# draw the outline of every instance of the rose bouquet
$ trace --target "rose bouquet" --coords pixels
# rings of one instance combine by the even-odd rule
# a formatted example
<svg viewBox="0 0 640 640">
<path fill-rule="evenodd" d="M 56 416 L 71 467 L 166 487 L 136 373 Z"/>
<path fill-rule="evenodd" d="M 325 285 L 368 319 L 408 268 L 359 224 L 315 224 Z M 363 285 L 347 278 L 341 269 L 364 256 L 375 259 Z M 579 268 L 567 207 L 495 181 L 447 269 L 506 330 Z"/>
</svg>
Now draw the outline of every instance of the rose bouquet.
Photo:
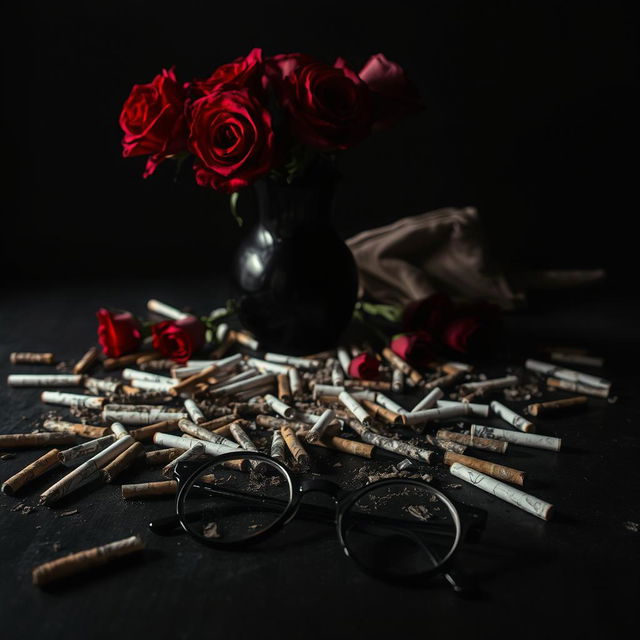
<svg viewBox="0 0 640 640">
<path fill-rule="evenodd" d="M 400 118 L 421 108 L 417 92 L 400 66 L 380 53 L 370 57 L 359 72 L 353 71 L 341 57 L 332 66 L 301 53 L 264 57 L 261 49 L 255 48 L 247 55 L 219 67 L 206 79 L 179 81 L 173 68 L 163 71 L 147 84 L 135 85 L 125 103 L 120 116 L 124 157 L 147 156 L 144 178 L 152 175 L 160 163 L 168 159 L 183 161 L 191 156 L 196 183 L 232 195 L 232 204 L 238 190 L 267 175 L 272 179 L 290 183 L 305 174 L 314 164 L 354 145 L 374 131 L 388 127 Z"/>
</svg>

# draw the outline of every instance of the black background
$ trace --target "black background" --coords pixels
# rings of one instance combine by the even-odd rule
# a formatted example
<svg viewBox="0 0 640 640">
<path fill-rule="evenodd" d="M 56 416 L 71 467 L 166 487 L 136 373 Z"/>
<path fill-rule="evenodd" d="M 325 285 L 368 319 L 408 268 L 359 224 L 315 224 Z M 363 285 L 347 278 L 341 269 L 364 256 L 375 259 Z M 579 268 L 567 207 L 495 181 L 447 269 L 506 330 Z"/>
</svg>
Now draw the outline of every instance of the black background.
<svg viewBox="0 0 640 640">
<path fill-rule="evenodd" d="M 124 2 L 29 2 L 10 9 L 4 21 L 5 156 L 10 166 L 6 171 L 3 266 L 10 279 L 112 275 L 184 274 L 219 270 L 228 260 L 241 235 L 229 213 L 226 196 L 196 186 L 189 173 L 176 185 L 169 165 L 147 180 L 141 179 L 144 159 L 121 159 L 118 114 L 133 84 L 149 82 L 160 69 L 175 64 L 180 80 L 207 76 L 216 67 L 260 45 L 267 54 L 302 50 L 330 62 L 343 55 L 355 69 L 378 50 L 401 64 L 419 89 L 428 110 L 346 152 L 340 162 L 344 177 L 336 202 L 336 223 L 342 235 L 445 205 L 478 205 L 498 255 L 513 266 L 607 267 L 617 282 L 623 277 L 634 240 L 628 230 L 636 215 L 632 193 L 637 107 L 634 91 L 637 71 L 636 22 L 631 2 L 254 2 L 187 2 L 161 3 L 130 0 Z M 247 215 L 250 198 L 241 197 L 241 207 Z"/>
</svg>

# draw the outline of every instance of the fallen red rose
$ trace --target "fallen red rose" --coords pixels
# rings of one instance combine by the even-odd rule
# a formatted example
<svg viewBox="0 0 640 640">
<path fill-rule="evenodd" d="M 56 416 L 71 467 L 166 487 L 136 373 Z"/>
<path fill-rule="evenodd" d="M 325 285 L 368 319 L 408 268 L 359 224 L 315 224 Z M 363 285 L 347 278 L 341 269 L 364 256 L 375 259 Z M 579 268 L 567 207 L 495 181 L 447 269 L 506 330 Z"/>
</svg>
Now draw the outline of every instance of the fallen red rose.
<svg viewBox="0 0 640 640">
<path fill-rule="evenodd" d="M 453 303 L 447 294 L 441 293 L 436 293 L 424 298 L 407 304 L 403 312 L 402 323 L 403 329 L 406 331 L 426 330 L 435 335 L 439 334 L 451 318 L 454 312 Z"/>
<path fill-rule="evenodd" d="M 380 364 L 377 358 L 368 353 L 364 352 L 352 359 L 350 363 L 348 373 L 351 378 L 355 378 L 368 380 L 372 380 L 378 378 L 379 364 Z"/>
<path fill-rule="evenodd" d="M 460 353 L 469 354 L 480 354 L 486 352 L 497 342 L 502 324 L 500 308 L 495 305 L 487 303 L 479 303 L 472 305 L 467 305 L 459 309 L 456 315 L 445 327 L 442 334 L 443 343 L 450 348 Z"/>
<path fill-rule="evenodd" d="M 202 322 L 194 316 L 189 316 L 178 320 L 170 320 L 159 322 L 151 327 L 153 348 L 167 358 L 171 359 L 180 364 L 184 363 L 190 359 L 193 353 L 200 349 L 205 343 L 205 328 Z"/>
<path fill-rule="evenodd" d="M 400 334 L 394 337 L 390 343 L 390 347 L 393 352 L 411 365 L 418 368 L 427 368 L 436 356 L 436 346 L 431 334 L 425 331 L 415 331 L 415 332 Z"/>
<path fill-rule="evenodd" d="M 129 311 L 115 312 L 102 308 L 97 311 L 98 325 L 98 340 L 106 356 L 116 358 L 136 351 L 141 344 L 142 336 L 139 322 Z"/>
</svg>

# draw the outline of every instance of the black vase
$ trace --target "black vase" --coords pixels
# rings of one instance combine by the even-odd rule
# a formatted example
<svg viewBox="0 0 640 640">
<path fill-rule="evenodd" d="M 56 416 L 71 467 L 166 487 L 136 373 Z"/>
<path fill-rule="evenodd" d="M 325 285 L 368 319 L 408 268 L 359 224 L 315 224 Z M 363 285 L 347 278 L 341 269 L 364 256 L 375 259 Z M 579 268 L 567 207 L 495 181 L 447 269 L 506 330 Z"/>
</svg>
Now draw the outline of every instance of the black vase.
<svg viewBox="0 0 640 640">
<path fill-rule="evenodd" d="M 234 278 L 238 287 L 238 311 L 241 325 L 257 337 L 261 349 L 295 355 L 309 354 L 335 347 L 351 318 L 357 294 L 357 274 L 355 262 L 350 250 L 334 229 L 331 218 L 335 188 L 335 178 L 329 174 L 303 183 L 285 184 L 266 179 L 255 182 L 259 221 L 240 245 L 234 264 Z"/>
</svg>

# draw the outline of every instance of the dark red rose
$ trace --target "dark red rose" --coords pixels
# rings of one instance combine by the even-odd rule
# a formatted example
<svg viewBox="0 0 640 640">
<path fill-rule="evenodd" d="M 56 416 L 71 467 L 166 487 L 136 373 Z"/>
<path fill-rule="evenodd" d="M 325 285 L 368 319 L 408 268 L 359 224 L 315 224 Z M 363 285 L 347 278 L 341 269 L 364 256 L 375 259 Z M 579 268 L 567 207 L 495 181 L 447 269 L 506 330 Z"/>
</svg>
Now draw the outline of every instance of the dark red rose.
<svg viewBox="0 0 640 640">
<path fill-rule="evenodd" d="M 197 157 L 194 165 L 197 183 L 201 186 L 210 186 L 218 190 L 231 193 L 247 185 L 270 170 L 274 161 L 274 136 L 269 112 L 245 89 L 214 91 L 191 104 L 189 148 Z"/>
<path fill-rule="evenodd" d="M 267 58 L 265 61 L 265 72 L 269 79 L 278 81 L 284 79 L 297 68 L 317 61 L 308 55 L 300 53 L 293 53 L 289 54 L 281 54 Z"/>
<path fill-rule="evenodd" d="M 131 313 L 126 311 L 114 312 L 102 308 L 97 311 L 98 327 L 98 340 L 106 356 L 116 358 L 136 351 L 141 344 L 142 336 L 139 322 Z"/>
<path fill-rule="evenodd" d="M 199 97 L 217 90 L 224 86 L 228 88 L 248 88 L 256 90 L 260 88 L 263 72 L 262 49 L 254 48 L 247 56 L 238 58 L 232 62 L 218 67 L 208 79 L 194 81 L 190 86 L 191 92 Z"/>
<path fill-rule="evenodd" d="M 442 338 L 444 344 L 455 351 L 466 354 L 480 354 L 489 350 L 497 342 L 502 324 L 500 307 L 487 303 L 479 303 L 470 305 L 461 306 L 457 311 L 455 316 L 446 326 L 443 331 Z"/>
<path fill-rule="evenodd" d="M 186 150 L 187 128 L 184 114 L 185 96 L 185 89 L 177 82 L 173 68 L 156 76 L 151 83 L 134 86 L 122 109 L 119 122 L 124 132 L 123 143 L 123 157 L 130 157 L 151 154 L 147 162 L 144 177 L 148 177 L 166 157 Z"/>
<path fill-rule="evenodd" d="M 402 323 L 403 329 L 406 331 L 427 330 L 434 335 L 438 335 L 452 316 L 453 312 L 453 305 L 448 295 L 441 293 L 435 293 L 423 299 L 411 302 L 405 308 L 403 312 Z"/>
<path fill-rule="evenodd" d="M 194 316 L 188 316 L 178 320 L 169 320 L 160 322 L 152 326 L 152 344 L 154 349 L 158 351 L 164 356 L 182 364 L 189 360 L 194 352 L 198 351 L 205 344 L 205 328 L 202 322 Z"/>
<path fill-rule="evenodd" d="M 374 108 L 374 129 L 383 129 L 395 123 L 399 119 L 423 109 L 417 90 L 410 82 L 401 66 L 394 62 L 388 60 L 381 52 L 370 57 L 359 73 L 359 77 L 365 82 L 372 93 Z"/>
<path fill-rule="evenodd" d="M 354 72 L 350 70 L 341 58 L 332 66 L 316 61 L 296 65 L 297 60 L 281 61 L 280 66 L 287 71 L 282 86 L 282 100 L 290 118 L 293 130 L 302 141 L 311 146 L 323 150 L 347 149 L 368 135 L 371 129 L 370 110 L 370 93 L 367 87 Z"/>
<path fill-rule="evenodd" d="M 436 346 L 431 334 L 425 331 L 415 331 L 415 332 L 400 334 L 394 337 L 391 342 L 390 347 L 394 353 L 413 366 L 419 368 L 427 368 L 434 360 L 436 356 Z"/>
<path fill-rule="evenodd" d="M 348 371 L 350 377 L 359 379 L 372 380 L 378 378 L 379 364 L 379 360 L 369 353 L 363 352 L 351 360 Z"/>
</svg>

